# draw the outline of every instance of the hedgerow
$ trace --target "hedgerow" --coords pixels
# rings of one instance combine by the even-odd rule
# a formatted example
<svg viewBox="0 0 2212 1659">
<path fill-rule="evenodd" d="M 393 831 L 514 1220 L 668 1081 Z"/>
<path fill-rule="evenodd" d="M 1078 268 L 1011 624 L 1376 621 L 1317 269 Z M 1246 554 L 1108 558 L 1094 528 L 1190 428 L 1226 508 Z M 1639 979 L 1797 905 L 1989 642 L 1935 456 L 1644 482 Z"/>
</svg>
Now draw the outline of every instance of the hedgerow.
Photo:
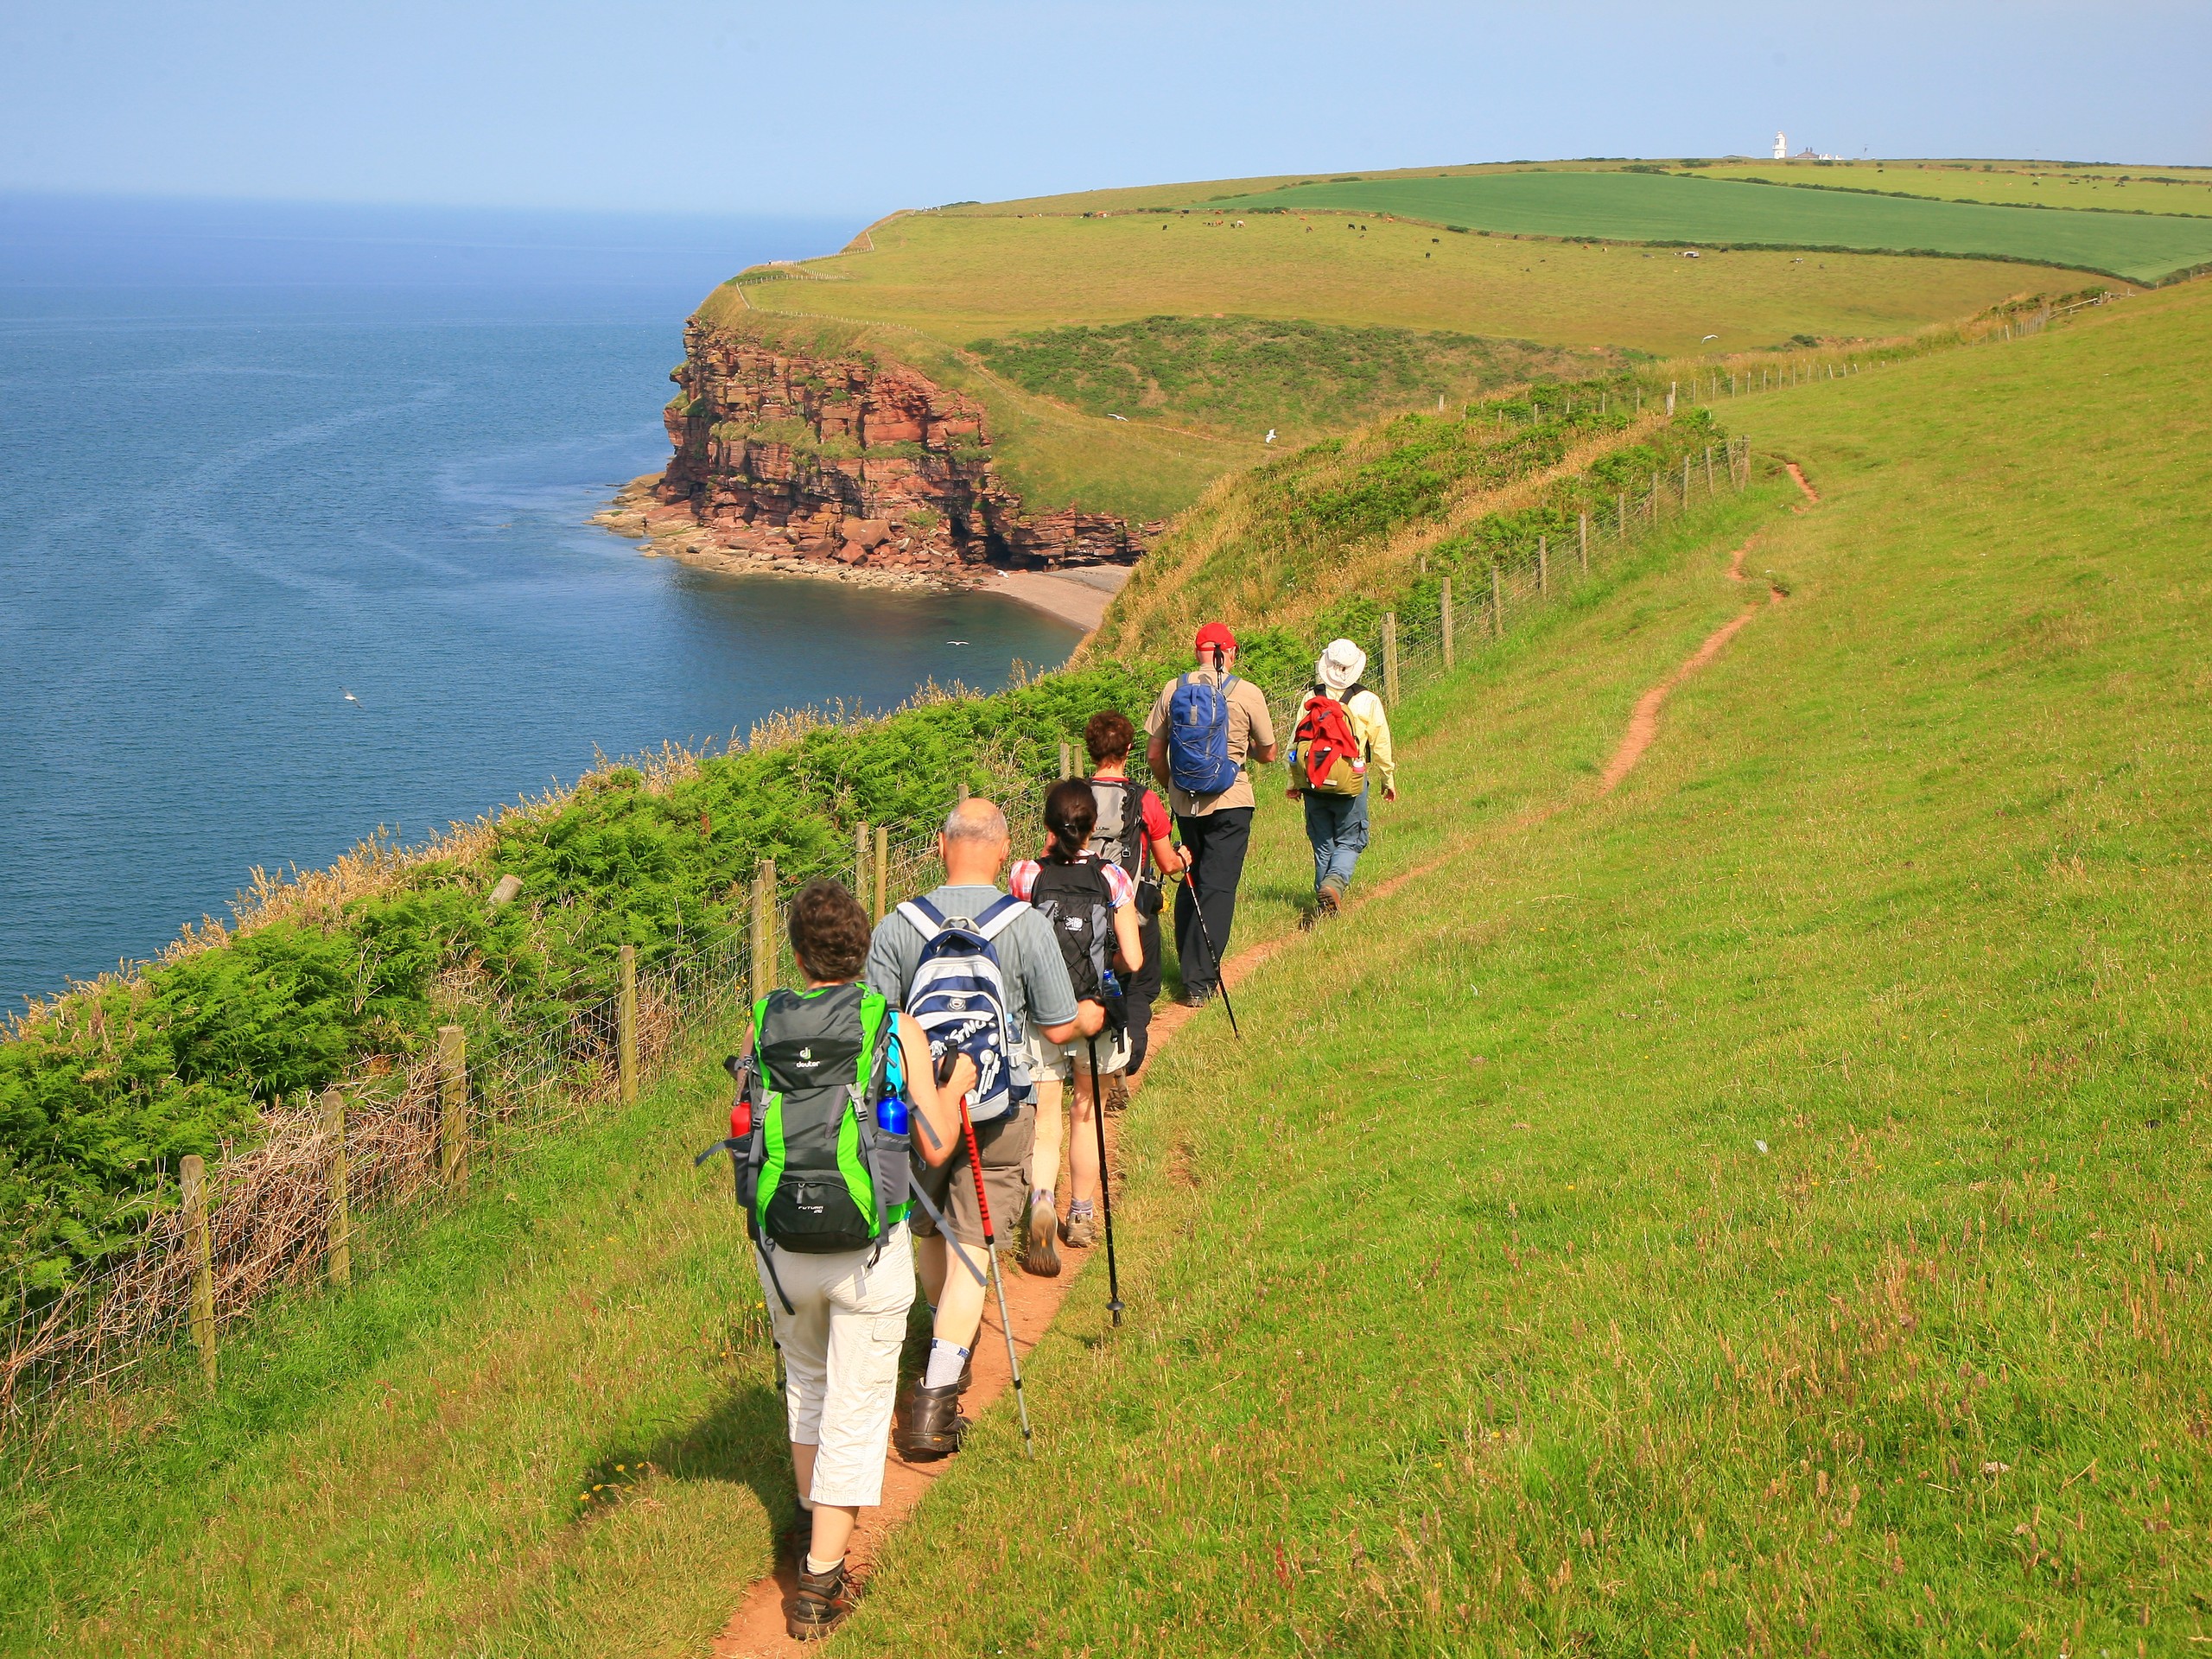
<svg viewBox="0 0 2212 1659">
<path fill-rule="evenodd" d="M 181 1156 L 250 1141 L 267 1108 L 345 1078 L 392 1069 L 432 1044 L 440 1024 L 462 1024 L 474 1056 L 538 1040 L 609 993 L 620 946 L 634 945 L 642 968 L 665 962 L 729 924 L 761 859 L 774 858 L 785 873 L 844 868 L 855 822 L 918 823 L 941 813 L 957 779 L 979 790 L 1056 772 L 1059 749 L 1101 706 L 1139 714 L 1154 689 L 1151 677 L 1111 665 L 1051 676 L 1003 693 L 937 700 L 873 721 L 817 727 L 780 746 L 711 756 L 654 779 L 629 766 L 602 769 L 547 810 L 510 815 L 471 858 L 427 855 L 401 866 L 386 886 L 314 920 L 277 920 L 58 1000 L 30 1014 L 0 1048 L 0 1267 L 33 1299 L 131 1242 L 137 1218 L 166 1198 L 162 1179 Z M 488 889 L 509 873 L 522 879 L 524 901 L 493 909 Z"/>
</svg>

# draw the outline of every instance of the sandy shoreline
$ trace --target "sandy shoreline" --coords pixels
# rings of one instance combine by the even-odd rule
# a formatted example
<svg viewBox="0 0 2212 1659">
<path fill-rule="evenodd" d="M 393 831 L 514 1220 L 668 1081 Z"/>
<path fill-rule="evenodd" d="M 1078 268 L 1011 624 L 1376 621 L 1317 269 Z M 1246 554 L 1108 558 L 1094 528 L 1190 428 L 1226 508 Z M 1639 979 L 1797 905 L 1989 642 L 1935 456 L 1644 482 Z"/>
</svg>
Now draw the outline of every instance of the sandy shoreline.
<svg viewBox="0 0 2212 1659">
<path fill-rule="evenodd" d="M 1111 600 L 1126 582 L 1134 567 L 1127 565 L 1090 565 L 1055 570 L 1001 570 L 995 581 L 988 579 L 976 585 L 977 591 L 998 593 L 1044 611 L 1088 632 L 1096 631 Z"/>
</svg>

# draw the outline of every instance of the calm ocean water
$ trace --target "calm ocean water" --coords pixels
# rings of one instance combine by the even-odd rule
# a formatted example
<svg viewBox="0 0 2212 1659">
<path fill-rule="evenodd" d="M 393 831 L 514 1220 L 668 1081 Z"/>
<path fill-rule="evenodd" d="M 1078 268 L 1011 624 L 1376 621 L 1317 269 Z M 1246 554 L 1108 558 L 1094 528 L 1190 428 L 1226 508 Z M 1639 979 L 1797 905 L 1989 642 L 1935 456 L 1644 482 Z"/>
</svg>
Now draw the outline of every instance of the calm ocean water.
<svg viewBox="0 0 2212 1659">
<path fill-rule="evenodd" d="M 996 685 L 1014 659 L 1057 663 L 1076 631 L 1001 599 L 902 598 L 823 583 L 714 576 L 652 559 L 585 523 L 612 487 L 665 457 L 658 416 L 688 310 L 714 283 L 750 262 L 833 249 L 853 227 L 806 221 L 653 219 L 203 204 L 102 203 L 0 197 L 0 1007 L 159 949 L 185 920 L 225 911 L 251 866 L 320 865 L 380 825 L 411 839 L 617 754 L 724 737 L 777 707 L 838 698 L 882 707 L 930 677 Z"/>
</svg>

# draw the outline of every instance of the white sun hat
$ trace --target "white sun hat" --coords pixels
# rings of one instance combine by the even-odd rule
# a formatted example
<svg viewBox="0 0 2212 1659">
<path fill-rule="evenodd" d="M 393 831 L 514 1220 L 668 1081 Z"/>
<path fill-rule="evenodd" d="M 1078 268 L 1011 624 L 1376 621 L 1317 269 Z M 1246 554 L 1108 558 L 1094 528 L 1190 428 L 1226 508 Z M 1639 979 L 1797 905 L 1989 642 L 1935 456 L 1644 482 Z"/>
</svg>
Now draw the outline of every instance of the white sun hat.
<svg viewBox="0 0 2212 1659">
<path fill-rule="evenodd" d="M 1350 639 L 1340 638 L 1331 642 L 1323 651 L 1317 663 L 1316 677 L 1319 683 L 1331 690 L 1341 692 L 1359 681 L 1366 665 L 1366 654 Z"/>
</svg>

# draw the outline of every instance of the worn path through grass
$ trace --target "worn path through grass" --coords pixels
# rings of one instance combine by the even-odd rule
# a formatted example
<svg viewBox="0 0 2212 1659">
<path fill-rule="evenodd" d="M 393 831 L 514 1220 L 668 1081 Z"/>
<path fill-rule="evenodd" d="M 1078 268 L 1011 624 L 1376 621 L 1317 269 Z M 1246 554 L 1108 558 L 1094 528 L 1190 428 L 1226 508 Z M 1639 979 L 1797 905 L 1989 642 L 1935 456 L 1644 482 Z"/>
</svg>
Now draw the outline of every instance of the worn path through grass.
<svg viewBox="0 0 2212 1659">
<path fill-rule="evenodd" d="M 838 1651 L 1429 1654 L 1599 1650 L 2188 1653 L 2212 1634 L 2212 1313 L 2205 1293 L 2207 906 L 2205 431 L 2193 390 L 2212 366 L 2208 292 L 2190 288 L 2003 348 L 1934 359 L 1761 406 L 1755 436 L 1804 464 L 1824 503 L 1768 525 L 1745 565 L 1790 594 L 1669 702 L 1659 743 L 1613 795 L 1522 829 L 1454 835 L 1409 812 L 1378 853 L 1448 861 L 1268 964 L 1247 985 L 1243 1045 L 1209 1019 L 1185 1033 L 1128 1118 L 1124 1330 L 1105 1335 L 1096 1274 L 1080 1281 L 1031 1374 L 1044 1466 L 1024 1471 L 1008 1425 L 991 1420 L 900 1539 Z M 1590 660 L 1711 631 L 1691 569 L 1622 590 L 1427 728 L 1408 789 L 1497 808 L 1491 780 L 1601 764 L 1625 705 L 1587 694 Z M 1725 620 L 1743 594 L 1708 563 L 1703 586 Z"/>
</svg>

